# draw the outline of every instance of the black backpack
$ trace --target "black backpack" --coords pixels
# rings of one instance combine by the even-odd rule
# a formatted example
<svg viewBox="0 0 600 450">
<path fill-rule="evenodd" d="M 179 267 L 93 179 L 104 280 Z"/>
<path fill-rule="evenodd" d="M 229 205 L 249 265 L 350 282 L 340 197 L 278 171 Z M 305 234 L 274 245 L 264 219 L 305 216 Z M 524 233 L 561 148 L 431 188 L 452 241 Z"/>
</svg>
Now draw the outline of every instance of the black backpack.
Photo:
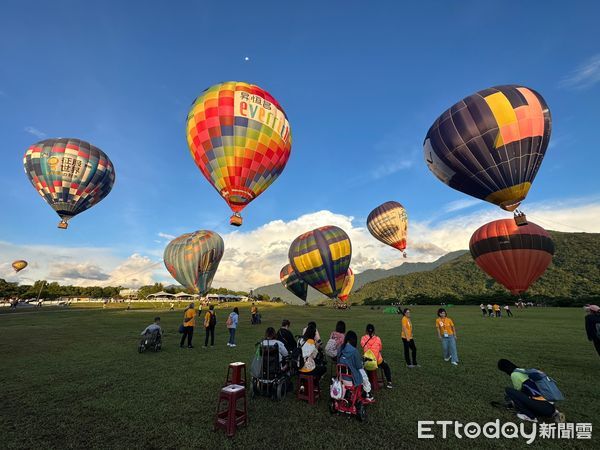
<svg viewBox="0 0 600 450">
<path fill-rule="evenodd" d="M 300 370 L 304 365 L 304 358 L 302 352 L 302 348 L 305 342 L 303 340 L 302 345 L 298 345 L 291 353 L 290 355 L 292 363 L 295 365 L 297 370 Z"/>
<path fill-rule="evenodd" d="M 216 313 L 212 312 L 211 311 L 211 316 L 209 320 L 209 325 L 210 327 L 214 327 L 216 325 L 217 321 L 216 317 Z"/>
</svg>

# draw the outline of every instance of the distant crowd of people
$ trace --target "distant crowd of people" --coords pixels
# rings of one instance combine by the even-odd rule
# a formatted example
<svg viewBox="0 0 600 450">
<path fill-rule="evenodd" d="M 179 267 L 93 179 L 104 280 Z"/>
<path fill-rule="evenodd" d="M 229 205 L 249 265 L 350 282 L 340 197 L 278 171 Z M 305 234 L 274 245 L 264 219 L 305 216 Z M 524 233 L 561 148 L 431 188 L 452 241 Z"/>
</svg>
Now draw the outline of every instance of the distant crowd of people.
<svg viewBox="0 0 600 450">
<path fill-rule="evenodd" d="M 507 317 L 512 317 L 513 315 L 509 305 L 507 304 L 501 307 L 500 305 L 496 304 L 487 304 L 487 306 L 482 303 L 480 307 L 483 317 L 502 317 L 502 309 L 504 309 Z"/>
</svg>

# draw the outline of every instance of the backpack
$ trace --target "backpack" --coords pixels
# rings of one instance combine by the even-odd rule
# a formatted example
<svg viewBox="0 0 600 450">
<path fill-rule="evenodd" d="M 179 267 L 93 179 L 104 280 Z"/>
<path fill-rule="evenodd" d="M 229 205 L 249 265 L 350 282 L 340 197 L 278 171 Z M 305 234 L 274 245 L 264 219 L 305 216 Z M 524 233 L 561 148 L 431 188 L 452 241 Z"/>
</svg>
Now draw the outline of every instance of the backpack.
<svg viewBox="0 0 600 450">
<path fill-rule="evenodd" d="M 325 347 L 325 354 L 330 357 L 333 358 L 337 357 L 338 349 L 338 344 L 336 340 L 332 337 L 328 340 L 328 341 Z"/>
<path fill-rule="evenodd" d="M 550 378 L 547 374 L 537 369 L 530 368 L 532 369 L 516 369 L 516 371 L 526 374 L 536 387 L 538 392 L 535 392 L 531 386 L 527 386 L 533 396 L 541 395 L 547 400 L 551 402 L 564 400 L 564 396 L 558 387 L 554 379 Z"/>
<path fill-rule="evenodd" d="M 303 368 L 304 366 L 304 360 L 302 352 L 302 348 L 305 342 L 303 340 L 302 345 L 298 345 L 291 353 L 291 360 L 298 370 Z"/>
<path fill-rule="evenodd" d="M 209 325 L 212 327 L 216 325 L 217 321 L 216 317 L 216 313 L 212 312 L 209 321 Z"/>
<path fill-rule="evenodd" d="M 364 362 L 364 368 L 366 371 L 370 371 L 377 370 L 378 367 L 377 360 L 373 351 L 369 349 L 365 352 L 363 356 Z"/>
</svg>

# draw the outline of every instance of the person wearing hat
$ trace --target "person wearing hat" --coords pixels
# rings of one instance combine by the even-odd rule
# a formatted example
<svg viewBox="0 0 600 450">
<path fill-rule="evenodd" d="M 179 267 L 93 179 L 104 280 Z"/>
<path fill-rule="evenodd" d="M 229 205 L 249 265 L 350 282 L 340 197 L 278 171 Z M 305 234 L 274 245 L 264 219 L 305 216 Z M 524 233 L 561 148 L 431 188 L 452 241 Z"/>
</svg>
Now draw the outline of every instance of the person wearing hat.
<svg viewBox="0 0 600 450">
<path fill-rule="evenodd" d="M 509 375 L 513 386 L 505 389 L 506 396 L 505 397 L 508 402 L 505 406 L 510 409 L 515 409 L 517 413 L 518 418 L 524 421 L 538 422 L 537 418 L 551 418 L 556 422 L 565 423 L 565 417 L 563 413 L 559 412 L 553 403 L 547 400 L 541 395 L 536 386 L 529 378 L 524 369 L 520 369 L 513 363 L 506 359 L 500 359 L 497 365 L 499 370 Z"/>
<path fill-rule="evenodd" d="M 598 354 L 600 355 L 600 307 L 597 305 L 586 305 L 584 308 L 587 314 L 585 318 L 585 327 L 588 339 L 588 340 L 592 341 Z"/>
</svg>

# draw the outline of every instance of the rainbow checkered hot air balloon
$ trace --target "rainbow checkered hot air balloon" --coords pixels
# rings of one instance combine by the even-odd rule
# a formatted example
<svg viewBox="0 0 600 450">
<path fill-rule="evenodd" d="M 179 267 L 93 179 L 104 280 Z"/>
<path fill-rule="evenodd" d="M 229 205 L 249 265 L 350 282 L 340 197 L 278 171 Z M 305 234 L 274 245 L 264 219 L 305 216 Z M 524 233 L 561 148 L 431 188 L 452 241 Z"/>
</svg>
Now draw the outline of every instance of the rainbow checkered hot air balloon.
<svg viewBox="0 0 600 450">
<path fill-rule="evenodd" d="M 27 151 L 23 160 L 25 172 L 33 186 L 49 205 L 54 209 L 61 219 L 58 227 L 66 229 L 71 218 L 95 205 L 110 193 L 115 181 L 115 171 L 112 163 L 108 157 L 103 151 L 89 143 L 78 139 L 64 138 L 43 140 L 31 146 Z"/>
<path fill-rule="evenodd" d="M 424 142 L 424 156 L 430 170 L 444 183 L 461 192 L 497 205 L 508 211 L 514 211 L 525 198 L 538 171 L 548 146 L 551 132 L 551 117 L 549 109 L 542 96 L 532 89 L 522 86 L 509 85 L 495 87 L 480 91 L 462 100 L 443 113 L 430 128 Z"/>
<path fill-rule="evenodd" d="M 349 237 L 343 230 L 335 226 L 325 226 L 305 233 L 296 238 L 291 244 L 288 255 L 290 264 L 299 277 L 311 286 L 325 295 L 333 299 L 337 297 L 343 288 L 350 263 L 352 250 Z"/>
<path fill-rule="evenodd" d="M 204 296 L 209 290 L 224 252 L 224 243 L 220 235 L 215 232 L 206 230 L 200 230 L 195 232 L 182 235 L 172 240 L 165 249 L 163 257 L 164 264 L 172 277 L 182 285 Z"/>
<path fill-rule="evenodd" d="M 291 135 L 289 122 L 283 109 L 269 93 L 257 86 L 248 83 L 231 81 L 218 84 L 207 89 L 195 100 L 188 114 L 186 130 L 188 144 L 192 156 L 201 172 L 228 204 L 233 212 L 230 223 L 239 227 L 242 222 L 240 212 L 275 181 L 285 167 L 291 152 Z"/>
<path fill-rule="evenodd" d="M 308 289 L 308 284 L 299 277 L 289 263 L 281 269 L 280 274 L 280 280 L 283 286 L 303 301 L 306 302 Z"/>
</svg>

